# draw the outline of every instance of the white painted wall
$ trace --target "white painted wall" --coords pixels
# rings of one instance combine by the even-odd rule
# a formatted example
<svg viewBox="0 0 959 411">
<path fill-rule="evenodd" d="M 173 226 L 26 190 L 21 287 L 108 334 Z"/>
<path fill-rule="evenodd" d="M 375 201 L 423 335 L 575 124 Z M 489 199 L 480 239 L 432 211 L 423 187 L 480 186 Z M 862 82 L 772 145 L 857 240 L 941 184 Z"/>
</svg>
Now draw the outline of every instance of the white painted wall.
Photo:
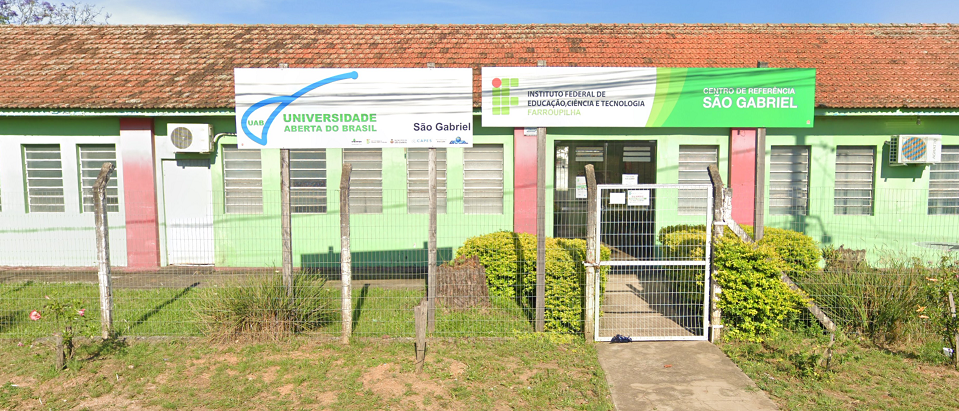
<svg viewBox="0 0 959 411">
<path fill-rule="evenodd" d="M 119 136 L 36 136 L 0 135 L 0 215 L 0 266 L 95 266 L 97 263 L 93 212 L 81 212 L 81 196 L 77 144 L 117 144 L 117 161 L 122 164 Z M 25 183 L 21 144 L 59 144 L 62 164 L 65 212 L 49 213 L 28 213 L 25 204 Z M 120 211 L 108 213 L 111 263 L 118 266 L 126 265 L 126 242 L 122 169 L 112 177 L 118 179 Z"/>
</svg>

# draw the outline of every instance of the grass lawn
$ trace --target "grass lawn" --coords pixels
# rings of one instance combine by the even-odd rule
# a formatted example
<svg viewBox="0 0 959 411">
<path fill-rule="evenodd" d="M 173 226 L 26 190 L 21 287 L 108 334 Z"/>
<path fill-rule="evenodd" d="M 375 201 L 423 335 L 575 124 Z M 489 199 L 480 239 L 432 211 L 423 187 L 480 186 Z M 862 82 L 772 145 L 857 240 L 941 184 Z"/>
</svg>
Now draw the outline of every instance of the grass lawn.
<svg viewBox="0 0 959 411">
<path fill-rule="evenodd" d="M 188 288 L 114 289 L 114 325 L 120 336 L 202 336 L 192 305 L 210 289 Z M 98 335 L 99 302 L 97 286 L 93 284 L 22 282 L 0 284 L 0 338 L 15 338 L 26 341 L 51 335 L 54 331 L 54 322 L 45 320 L 34 322 L 29 320 L 30 310 L 41 310 L 46 301 L 45 296 L 70 300 L 78 298 L 89 304 L 88 311 L 95 318 L 87 335 Z M 391 289 L 358 286 L 353 289 L 353 306 L 354 336 L 371 336 L 410 337 L 414 335 L 413 307 L 419 303 L 424 294 L 423 290 Z M 533 328 L 526 313 L 512 299 L 493 297 L 490 308 L 456 311 L 437 308 L 435 336 L 474 337 L 514 336 L 518 334 L 532 332 Z M 320 324 L 310 333 L 338 336 L 341 330 L 339 290 L 326 287 L 333 311 L 330 323 Z"/>
<path fill-rule="evenodd" d="M 824 353 L 828 338 L 815 334 L 787 331 L 762 343 L 724 342 L 720 348 L 784 410 L 959 410 L 959 398 L 956 394 L 959 386 L 959 373 L 946 363 L 951 359 L 942 354 L 942 344 L 932 344 L 898 350 L 880 349 L 866 342 L 859 342 L 840 338 L 836 343 L 830 371 L 816 365 Z"/>
<path fill-rule="evenodd" d="M 434 339 L 429 342 L 427 360 L 422 374 L 415 373 L 413 343 L 397 340 L 365 339 L 346 346 L 319 339 L 297 338 L 280 343 L 212 345 L 201 339 L 177 339 L 106 346 L 82 344 L 76 357 L 63 372 L 53 372 L 53 349 L 39 344 L 20 347 L 6 339 L 0 353 L 0 409 L 247 409 L 270 410 L 293 409 L 367 410 L 393 409 L 412 410 L 562 410 L 611 410 L 613 406 L 594 348 L 577 338 L 529 334 L 518 338 L 484 339 Z"/>
</svg>

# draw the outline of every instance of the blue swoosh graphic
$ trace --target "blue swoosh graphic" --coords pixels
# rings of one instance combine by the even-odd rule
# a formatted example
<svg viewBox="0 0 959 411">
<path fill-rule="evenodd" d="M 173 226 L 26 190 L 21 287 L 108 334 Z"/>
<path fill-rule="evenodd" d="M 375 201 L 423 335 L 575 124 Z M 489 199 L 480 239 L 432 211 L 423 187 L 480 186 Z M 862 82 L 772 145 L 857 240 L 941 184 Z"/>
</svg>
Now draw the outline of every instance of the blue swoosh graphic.
<svg viewBox="0 0 959 411">
<path fill-rule="evenodd" d="M 305 94 L 317 88 L 340 80 L 351 79 L 357 79 L 359 74 L 355 71 L 350 72 L 330 77 L 316 82 L 309 85 L 288 96 L 280 96 L 268 98 L 258 102 L 253 105 L 245 111 L 241 119 L 241 126 L 244 133 L 254 142 L 264 147 L 267 143 L 267 135 L 273 121 L 287 106 Z M 262 131 L 261 136 L 257 136 L 248 129 L 248 120 L 251 114 L 257 110 L 265 106 L 280 103 L 270 115 L 264 125 Z"/>
</svg>

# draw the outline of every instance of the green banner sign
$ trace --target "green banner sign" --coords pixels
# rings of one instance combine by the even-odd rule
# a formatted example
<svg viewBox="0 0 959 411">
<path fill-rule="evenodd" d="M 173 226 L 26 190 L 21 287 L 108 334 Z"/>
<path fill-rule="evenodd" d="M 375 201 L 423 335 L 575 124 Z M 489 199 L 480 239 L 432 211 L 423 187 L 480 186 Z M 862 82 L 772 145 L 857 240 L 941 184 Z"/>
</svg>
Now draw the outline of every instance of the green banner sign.
<svg viewBox="0 0 959 411">
<path fill-rule="evenodd" d="M 812 127 L 814 119 L 815 91 L 815 69 L 747 68 L 594 68 L 495 67 L 483 69 L 483 125 L 490 126 L 530 127 Z"/>
</svg>

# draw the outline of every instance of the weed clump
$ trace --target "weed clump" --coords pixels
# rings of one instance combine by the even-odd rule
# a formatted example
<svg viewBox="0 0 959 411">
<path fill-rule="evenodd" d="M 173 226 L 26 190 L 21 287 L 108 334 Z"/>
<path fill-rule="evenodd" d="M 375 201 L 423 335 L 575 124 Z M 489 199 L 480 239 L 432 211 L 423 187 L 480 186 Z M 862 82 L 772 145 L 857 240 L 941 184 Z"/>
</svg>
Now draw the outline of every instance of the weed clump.
<svg viewBox="0 0 959 411">
<path fill-rule="evenodd" d="M 314 275 L 297 275 L 293 277 L 292 287 L 293 293 L 289 296 L 281 275 L 271 275 L 260 277 L 252 277 L 236 285 L 203 289 L 193 305 L 193 309 L 199 321 L 201 331 L 211 339 L 226 341 L 242 340 L 246 341 L 279 340 L 299 333 L 317 328 L 334 320 L 333 294 L 324 288 L 325 280 Z"/>
</svg>

